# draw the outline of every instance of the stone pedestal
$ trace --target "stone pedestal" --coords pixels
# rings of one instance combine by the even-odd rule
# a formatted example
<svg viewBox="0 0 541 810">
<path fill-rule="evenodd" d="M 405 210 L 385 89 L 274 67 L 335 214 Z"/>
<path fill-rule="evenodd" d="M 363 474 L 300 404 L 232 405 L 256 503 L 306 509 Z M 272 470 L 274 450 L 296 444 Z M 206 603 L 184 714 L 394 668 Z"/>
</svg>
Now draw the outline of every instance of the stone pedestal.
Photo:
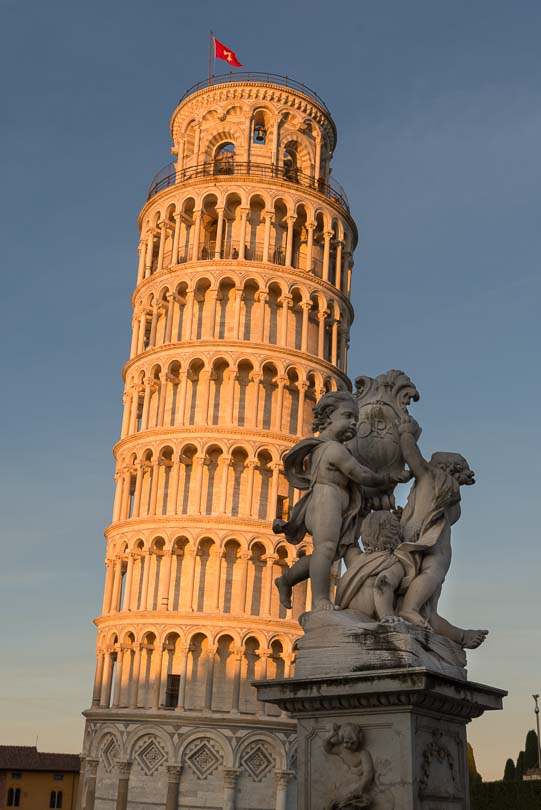
<svg viewBox="0 0 541 810">
<path fill-rule="evenodd" d="M 468 722 L 488 710 L 501 709 L 504 691 L 419 668 L 402 668 L 331 676 L 257 682 L 258 699 L 275 704 L 298 720 L 298 810 L 465 810 L 469 810 L 466 728 Z"/>
</svg>

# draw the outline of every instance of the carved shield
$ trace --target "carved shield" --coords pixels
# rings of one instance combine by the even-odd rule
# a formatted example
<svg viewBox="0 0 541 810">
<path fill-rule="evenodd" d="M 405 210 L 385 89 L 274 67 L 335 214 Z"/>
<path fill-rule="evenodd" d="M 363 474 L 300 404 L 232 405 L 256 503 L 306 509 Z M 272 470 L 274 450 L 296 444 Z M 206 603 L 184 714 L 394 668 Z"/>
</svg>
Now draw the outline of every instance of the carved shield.
<svg viewBox="0 0 541 810">
<path fill-rule="evenodd" d="M 406 467 L 400 451 L 398 428 L 400 422 L 407 413 L 407 407 L 411 401 L 418 401 L 419 393 L 410 378 L 401 370 L 391 370 L 375 378 L 364 376 L 355 378 L 355 395 L 359 408 L 359 420 L 356 438 L 347 444 L 357 461 L 376 472 L 387 474 L 397 479 Z M 394 489 L 394 484 L 382 490 L 388 493 Z"/>
</svg>

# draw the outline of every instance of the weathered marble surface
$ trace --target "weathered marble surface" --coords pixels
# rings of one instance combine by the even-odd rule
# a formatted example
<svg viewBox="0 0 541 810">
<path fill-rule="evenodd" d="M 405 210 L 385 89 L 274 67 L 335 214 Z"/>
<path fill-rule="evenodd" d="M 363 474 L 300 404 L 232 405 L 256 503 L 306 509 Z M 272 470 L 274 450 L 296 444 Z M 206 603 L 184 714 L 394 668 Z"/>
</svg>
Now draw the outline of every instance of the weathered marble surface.
<svg viewBox="0 0 541 810">
<path fill-rule="evenodd" d="M 298 722 L 298 810 L 461 810 L 469 810 L 465 727 L 468 721 L 488 710 L 500 710 L 505 692 L 478 684 L 461 681 L 421 669 L 411 668 L 330 677 L 258 682 L 258 699 L 270 702 L 289 712 Z"/>
<path fill-rule="evenodd" d="M 307 613 L 300 619 L 305 633 L 299 641 L 294 678 L 319 677 L 377 670 L 421 667 L 462 680 L 466 679 L 466 656 L 464 650 L 456 643 L 440 635 L 404 622 L 385 624 L 372 621 L 356 610 L 342 610 L 330 612 Z"/>
</svg>

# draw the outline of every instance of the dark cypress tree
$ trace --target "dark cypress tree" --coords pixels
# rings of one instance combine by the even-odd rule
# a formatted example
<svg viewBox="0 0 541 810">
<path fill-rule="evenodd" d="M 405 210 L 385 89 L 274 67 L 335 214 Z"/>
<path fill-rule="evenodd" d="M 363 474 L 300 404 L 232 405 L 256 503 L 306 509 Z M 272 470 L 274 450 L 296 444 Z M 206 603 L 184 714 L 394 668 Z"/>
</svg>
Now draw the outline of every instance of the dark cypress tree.
<svg viewBox="0 0 541 810">
<path fill-rule="evenodd" d="M 532 728 L 527 734 L 525 744 L 524 769 L 526 771 L 532 768 L 536 768 L 539 766 L 538 761 L 538 741 L 536 732 Z"/>
<path fill-rule="evenodd" d="M 516 773 L 515 764 L 512 759 L 508 758 L 506 762 L 504 772 L 503 781 L 516 781 Z"/>
<path fill-rule="evenodd" d="M 524 766 L 524 762 L 525 752 L 521 751 L 518 756 L 516 764 L 516 780 L 522 780 L 525 770 Z"/>
</svg>

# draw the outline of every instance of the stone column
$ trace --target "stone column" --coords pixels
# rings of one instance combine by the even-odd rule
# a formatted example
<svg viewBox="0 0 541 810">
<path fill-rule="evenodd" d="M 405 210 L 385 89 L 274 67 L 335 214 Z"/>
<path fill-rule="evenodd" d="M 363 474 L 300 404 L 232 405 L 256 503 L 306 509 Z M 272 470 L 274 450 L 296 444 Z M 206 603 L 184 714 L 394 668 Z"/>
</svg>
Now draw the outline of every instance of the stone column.
<svg viewBox="0 0 541 810">
<path fill-rule="evenodd" d="M 242 647 L 238 647 L 233 650 L 235 665 L 235 669 L 233 678 L 232 701 L 232 713 L 236 714 L 240 714 L 240 692 L 241 688 L 242 666 L 243 651 Z"/>
<path fill-rule="evenodd" d="M 99 762 L 99 759 L 86 757 L 85 778 L 84 805 L 84 810 L 94 810 L 95 802 L 96 779 Z"/>
<path fill-rule="evenodd" d="M 156 426 L 163 427 L 164 423 L 164 419 L 167 396 L 167 388 L 168 376 L 167 372 L 163 371 L 160 376 L 159 391 L 159 397 L 156 421 Z"/>
<path fill-rule="evenodd" d="M 210 296 L 210 310 L 208 322 L 208 336 L 211 340 L 215 338 L 216 313 L 218 294 L 218 289 L 209 289 L 206 296 Z M 205 326 L 205 322 L 202 324 Z"/>
<path fill-rule="evenodd" d="M 139 285 L 144 278 L 145 264 L 146 242 L 142 239 L 141 239 L 138 246 L 138 260 L 137 285 Z"/>
<path fill-rule="evenodd" d="M 254 393 L 252 407 L 249 412 L 247 422 L 253 427 L 257 427 L 258 422 L 259 406 L 260 383 L 263 373 L 254 371 L 250 377 L 254 387 L 253 392 Z"/>
<path fill-rule="evenodd" d="M 139 385 L 134 386 L 133 392 L 132 405 L 130 419 L 129 433 L 133 434 L 137 432 L 140 401 L 140 398 L 142 391 L 144 395 L 144 387 Z"/>
<path fill-rule="evenodd" d="M 170 583 L 172 563 L 172 550 L 168 549 L 162 556 L 162 564 L 160 570 L 160 586 L 159 607 L 163 610 L 168 610 L 169 606 L 168 602 L 169 598 Z"/>
<path fill-rule="evenodd" d="M 151 696 L 153 710 L 158 710 L 160 706 L 160 701 L 162 681 L 162 673 L 164 661 L 168 656 L 163 654 L 166 653 L 166 647 L 158 646 L 156 641 L 152 652 L 152 656 L 150 676 Z"/>
<path fill-rule="evenodd" d="M 305 395 L 307 390 L 309 386 L 307 382 L 299 382 L 298 385 L 299 394 L 298 401 L 297 426 L 296 429 L 297 436 L 300 436 L 304 434 L 304 417 Z"/>
<path fill-rule="evenodd" d="M 220 514 L 226 514 L 228 491 L 229 472 L 231 461 L 231 456 L 223 454 L 220 458 L 220 466 L 222 467 L 221 484 L 219 511 Z"/>
<path fill-rule="evenodd" d="M 220 609 L 221 593 L 221 578 L 222 562 L 224 555 L 222 550 L 215 548 L 212 552 L 212 556 L 215 561 L 215 577 L 214 600 L 214 608 L 217 613 Z"/>
<path fill-rule="evenodd" d="M 101 696 L 101 692 L 105 659 L 105 653 L 98 649 L 96 657 L 96 662 L 95 675 L 92 699 L 92 706 L 99 706 Z"/>
<path fill-rule="evenodd" d="M 178 212 L 174 214 L 175 224 L 175 231 L 174 233 L 171 263 L 172 266 L 176 266 L 178 262 L 179 243 L 181 227 L 182 218 L 181 214 Z"/>
<path fill-rule="evenodd" d="M 151 552 L 149 549 L 147 553 L 142 555 L 141 559 L 143 562 L 143 578 L 141 592 L 141 599 L 140 610 L 147 610 L 147 603 L 149 587 L 151 559 Z"/>
<path fill-rule="evenodd" d="M 224 209 L 216 207 L 216 210 L 218 214 L 217 228 L 216 235 L 216 241 L 215 252 L 214 259 L 220 259 L 221 257 L 222 237 L 223 233 L 224 213 Z"/>
<path fill-rule="evenodd" d="M 227 373 L 227 380 L 228 384 L 227 389 L 227 398 L 225 412 L 226 414 L 227 424 L 231 425 L 235 424 L 234 416 L 235 396 L 235 382 L 237 379 L 237 375 L 234 368 L 230 368 Z M 224 382 L 225 380 L 225 374 L 224 376 Z"/>
<path fill-rule="evenodd" d="M 196 509 L 194 510 L 196 514 L 201 514 L 201 502 L 203 498 L 202 484 L 203 482 L 203 473 L 205 460 L 205 456 L 196 455 L 193 459 L 194 470 L 195 474 L 195 480 L 193 490 L 196 496 Z"/>
<path fill-rule="evenodd" d="M 177 408 L 177 413 L 178 419 L 175 419 L 175 422 L 180 424 L 181 426 L 185 424 L 186 399 L 187 395 L 188 371 L 179 371 L 179 377 L 180 381 L 179 402 Z"/>
<path fill-rule="evenodd" d="M 137 348 L 136 353 L 141 354 L 145 349 L 145 338 L 146 332 L 147 316 L 148 312 L 146 308 L 143 308 L 140 312 L 140 323 L 139 327 Z"/>
<path fill-rule="evenodd" d="M 191 261 L 197 261 L 199 257 L 199 251 L 200 231 L 202 212 L 200 211 L 195 211 L 193 215 L 193 222 L 194 220 L 193 229 L 193 241 Z"/>
<path fill-rule="evenodd" d="M 138 704 L 139 689 L 142 652 L 142 646 L 137 644 L 133 646 L 134 652 L 134 656 L 132 672 L 132 678 L 130 686 L 128 703 L 130 708 L 137 708 Z"/>
<path fill-rule="evenodd" d="M 306 222 L 307 233 L 308 232 L 307 242 L 306 265 L 306 271 L 312 274 L 313 270 L 313 247 L 314 231 L 316 227 L 316 223 L 314 221 Z"/>
<path fill-rule="evenodd" d="M 285 265 L 289 267 L 292 266 L 293 240 L 293 226 L 296 220 L 296 216 L 287 216 L 286 220 L 287 222 L 287 230 L 286 251 Z"/>
<path fill-rule="evenodd" d="M 319 311 L 318 314 L 319 327 L 318 334 L 318 356 L 324 360 L 324 345 L 325 325 L 325 321 L 327 317 L 327 311 Z"/>
<path fill-rule="evenodd" d="M 120 703 L 122 680 L 122 673 L 124 650 L 120 645 L 116 645 L 116 661 L 115 674 L 114 689 L 112 701 L 112 708 L 118 708 Z"/>
<path fill-rule="evenodd" d="M 334 235 L 332 231 L 324 231 L 324 246 L 323 265 L 323 269 L 322 276 L 324 281 L 328 282 L 329 280 L 330 251 L 330 245 L 332 236 Z"/>
<path fill-rule="evenodd" d="M 186 335 L 185 340 L 189 342 L 192 338 L 193 328 L 193 320 L 194 298 L 195 294 L 193 289 L 188 289 L 186 293 L 185 315 L 183 323 L 183 332 L 185 329 Z"/>
<path fill-rule="evenodd" d="M 164 337 L 164 343 L 171 343 L 172 337 L 172 332 L 174 320 L 175 312 L 175 304 L 178 302 L 174 293 L 170 293 L 167 298 L 168 302 L 167 320 L 166 325 Z"/>
<path fill-rule="evenodd" d="M 274 212 L 266 210 L 264 213 L 265 223 L 264 235 L 263 254 L 262 256 L 263 262 L 268 262 L 269 260 L 270 236 L 271 232 L 271 226 L 274 216 Z"/>
<path fill-rule="evenodd" d="M 156 340 L 158 317 L 159 319 L 160 304 L 156 303 L 152 308 L 151 326 L 149 338 L 149 344 L 148 348 L 152 348 L 156 346 Z"/>
<path fill-rule="evenodd" d="M 272 590 L 274 586 L 273 581 L 273 570 L 274 562 L 278 559 L 276 554 L 270 554 L 265 557 L 266 566 L 265 568 L 261 602 L 262 610 L 262 614 L 268 616 L 271 614 Z"/>
<path fill-rule="evenodd" d="M 121 438 L 123 438 L 127 435 L 130 418 L 131 407 L 132 399 L 132 395 L 126 390 L 122 397 L 123 407 L 123 414 L 121 428 Z"/>
<path fill-rule="evenodd" d="M 260 324 L 258 342 L 260 343 L 264 343 L 265 334 L 266 308 L 266 302 L 268 298 L 268 293 L 261 290 L 259 294 L 260 310 Z"/>
<path fill-rule="evenodd" d="M 292 300 L 290 296 L 284 294 L 281 299 L 282 305 L 282 313 L 279 345 L 286 347 L 287 345 L 288 321 L 289 309 Z"/>
<path fill-rule="evenodd" d="M 215 655 L 218 648 L 212 647 L 207 647 L 207 653 L 208 663 L 205 687 L 205 697 L 204 708 L 207 712 L 212 710 L 213 687 L 214 681 L 214 675 Z"/>
<path fill-rule="evenodd" d="M 248 582 L 248 563 L 250 559 L 250 551 L 243 551 L 240 557 L 241 565 L 239 590 L 240 608 L 242 613 L 246 613 L 246 589 Z"/>
<path fill-rule="evenodd" d="M 136 355 L 139 342 L 140 319 L 140 315 L 139 311 L 135 311 L 132 320 L 132 337 L 130 347 L 130 358 L 132 358 Z"/>
<path fill-rule="evenodd" d="M 151 485 L 150 492 L 149 515 L 156 515 L 156 510 L 159 476 L 160 460 L 156 459 L 151 462 Z"/>
<path fill-rule="evenodd" d="M 242 289 L 239 287 L 235 287 L 235 304 L 234 309 L 233 332 L 233 340 L 239 340 L 240 323 L 241 311 L 242 293 Z"/>
<path fill-rule="evenodd" d="M 100 700 L 100 708 L 108 708 L 110 704 L 112 679 L 112 666 L 113 668 L 112 654 L 113 654 L 111 650 L 105 650 L 105 657 L 104 668 Z"/>
<path fill-rule="evenodd" d="M 167 790 L 165 804 L 165 810 L 177 810 L 178 804 L 178 798 L 179 786 L 182 770 L 182 766 L 173 766 L 167 765 Z"/>
<path fill-rule="evenodd" d="M 142 414 L 141 425 L 141 430 L 143 431 L 148 429 L 149 425 L 149 416 L 150 400 L 153 388 L 153 379 L 146 377 L 144 384 L 144 394 Z"/>
<path fill-rule="evenodd" d="M 147 240 L 147 247 L 145 261 L 145 278 L 147 278 L 151 275 L 152 269 L 152 262 L 154 243 L 154 231 L 151 229 L 149 229 Z"/>
<path fill-rule="evenodd" d="M 308 346 L 308 338 L 309 316 L 310 311 L 312 307 L 312 302 L 303 302 L 301 306 L 302 308 L 302 319 L 301 342 L 301 351 L 307 354 Z"/>
<path fill-rule="evenodd" d="M 270 501 L 268 505 L 268 515 L 267 519 L 271 521 L 276 517 L 276 511 L 279 482 L 279 474 L 281 467 L 281 463 L 275 463 L 272 466 L 273 472 Z"/>
<path fill-rule="evenodd" d="M 247 218 L 248 218 L 249 210 L 248 208 L 241 208 L 241 222 L 240 233 L 239 256 L 240 261 L 245 259 L 245 249 Z"/>
<path fill-rule="evenodd" d="M 187 569 L 186 574 L 186 580 L 188 583 L 186 611 L 194 611 L 193 603 L 194 597 L 196 557 L 196 551 L 192 547 L 188 547 L 185 552 L 185 556 Z"/>
<path fill-rule="evenodd" d="M 335 318 L 332 323 L 332 330 L 331 353 L 331 361 L 333 365 L 337 366 L 339 361 L 338 354 L 338 320 Z"/>
<path fill-rule="evenodd" d="M 288 378 L 280 375 L 277 379 L 277 398 L 276 407 L 273 407 L 272 417 L 273 425 L 273 429 L 280 432 L 282 427 L 282 418 L 283 402 L 284 388 L 288 381 Z"/>
<path fill-rule="evenodd" d="M 344 244 L 342 240 L 338 240 L 336 248 L 336 261 L 335 284 L 336 288 L 340 291 L 341 290 L 342 270 L 342 258 L 343 246 Z"/>
<path fill-rule="evenodd" d="M 129 779 L 132 765 L 132 761 L 123 761 L 119 760 L 117 763 L 119 774 L 116 805 L 116 810 L 127 810 L 128 802 Z"/>
<path fill-rule="evenodd" d="M 143 479 L 144 471 L 148 466 L 146 462 L 142 462 L 137 465 L 135 489 L 133 504 L 133 517 L 135 518 L 140 516 L 141 512 L 141 500 Z"/>
<path fill-rule="evenodd" d="M 275 806 L 276 810 L 287 810 L 287 788 L 288 784 L 294 775 L 292 771 L 275 770 L 276 782 L 276 804 Z"/>
<path fill-rule="evenodd" d="M 236 803 L 235 798 L 236 781 L 240 773 L 240 769 L 230 768 L 224 768 L 224 789 L 223 810 L 235 810 Z"/>
<path fill-rule="evenodd" d="M 170 481 L 170 489 L 168 495 L 166 515 L 173 515 L 177 514 L 178 508 L 178 494 L 181 462 L 178 450 L 174 450 L 173 457 L 173 466 Z"/>
<path fill-rule="evenodd" d="M 209 404 L 210 386 L 211 378 L 210 371 L 206 369 L 201 369 L 199 376 L 199 385 L 202 389 L 201 400 L 199 411 L 200 419 L 201 423 L 205 425 L 208 424 L 208 412 Z"/>
<path fill-rule="evenodd" d="M 316 185 L 320 177 L 321 171 L 321 155 L 322 139 L 321 134 L 318 129 L 315 134 L 316 147 L 315 150 L 315 171 L 314 169 Z"/>
<path fill-rule="evenodd" d="M 121 607 L 122 612 L 126 612 L 130 610 L 132 588 L 134 556 L 133 552 L 128 554 L 127 567 L 125 577 L 125 585 L 123 603 Z"/>
<path fill-rule="evenodd" d="M 113 560 L 107 560 L 105 564 L 106 566 L 106 570 L 104 594 L 102 609 L 102 614 L 104 615 L 110 612 L 111 608 L 111 603 L 113 588 L 113 584 L 115 568 Z"/>
<path fill-rule="evenodd" d="M 246 466 L 248 470 L 248 474 L 246 492 L 247 517 L 253 517 L 253 510 L 252 506 L 253 502 L 254 478 L 257 461 L 253 459 L 246 461 Z"/>
<path fill-rule="evenodd" d="M 185 707 L 186 697 L 187 675 L 189 659 L 189 645 L 181 645 L 182 661 L 182 667 L 179 688 L 179 692 L 177 706 L 177 710 L 184 710 Z"/>
<path fill-rule="evenodd" d="M 118 612 L 120 607 L 120 595 L 122 579 L 122 558 L 116 558 L 114 565 L 114 577 L 110 612 Z"/>
<path fill-rule="evenodd" d="M 157 263 L 157 272 L 159 272 L 163 269 L 164 247 L 165 249 L 166 233 L 167 224 L 164 220 L 159 223 L 160 234 L 159 239 L 160 239 L 159 246 L 158 258 Z"/>
</svg>

